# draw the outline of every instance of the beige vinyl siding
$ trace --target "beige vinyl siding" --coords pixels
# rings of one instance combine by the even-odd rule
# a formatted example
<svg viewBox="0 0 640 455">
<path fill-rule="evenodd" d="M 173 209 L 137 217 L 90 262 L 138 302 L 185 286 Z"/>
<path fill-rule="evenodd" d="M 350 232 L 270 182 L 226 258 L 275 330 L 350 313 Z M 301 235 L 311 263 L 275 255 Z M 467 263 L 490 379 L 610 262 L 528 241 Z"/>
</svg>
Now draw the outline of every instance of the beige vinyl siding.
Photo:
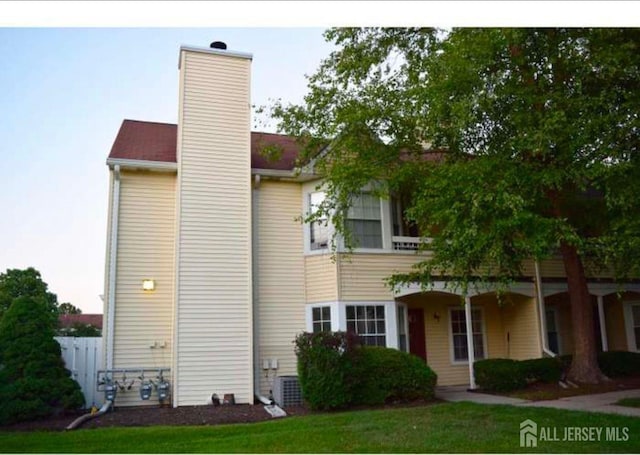
<svg viewBox="0 0 640 455">
<path fill-rule="evenodd" d="M 438 375 L 438 385 L 461 385 L 469 383 L 469 372 L 467 362 L 453 362 L 450 310 L 454 308 L 464 309 L 463 304 L 460 296 L 434 292 L 422 294 L 415 294 L 399 299 L 408 304 L 409 308 L 422 308 L 424 312 L 427 363 Z M 503 307 L 498 305 L 496 297 L 492 294 L 472 297 L 472 307 L 482 309 L 486 354 L 490 358 L 501 358 L 508 357 L 507 350 L 506 336 L 503 319 Z"/>
<path fill-rule="evenodd" d="M 536 299 L 525 296 L 514 294 L 509 294 L 509 299 L 506 300 L 502 310 L 505 334 L 509 340 L 506 347 L 506 353 L 508 358 L 519 360 L 542 357 L 542 351 L 540 337 L 540 327 Z"/>
<path fill-rule="evenodd" d="M 293 342 L 296 335 L 305 330 L 305 313 L 303 237 L 302 225 L 294 219 L 302 213 L 302 197 L 301 184 L 270 181 L 263 181 L 256 192 L 258 199 L 258 213 L 253 215 L 258 216 L 258 261 L 259 351 L 258 365 L 262 366 L 264 360 L 278 360 L 278 371 L 270 371 L 268 378 L 264 373 L 260 375 L 261 379 L 260 388 L 262 394 L 267 395 L 273 387 L 273 379 L 275 375 L 296 375 L 296 361 Z"/>
<path fill-rule="evenodd" d="M 176 176 L 168 173 L 133 172 L 121 171 L 115 305 L 114 368 L 171 367 L 172 353 L 172 322 L 174 289 L 173 284 L 174 242 L 175 190 Z M 119 391 L 117 398 L 118 405 L 158 404 L 155 399 L 144 402 L 139 399 L 138 390 L 135 386 L 131 391 Z M 155 291 L 149 292 L 142 291 L 142 280 L 146 278 L 155 279 Z M 129 380 L 138 374 L 128 374 Z M 117 373 L 114 379 L 122 379 Z M 158 347 L 151 348 L 156 342 Z"/>
<path fill-rule="evenodd" d="M 410 271 L 412 265 L 425 257 L 412 254 L 376 254 L 356 253 L 351 255 L 339 255 L 340 300 L 361 301 L 386 301 L 393 300 L 393 292 L 385 283 L 385 279 L 397 272 L 402 273 Z"/>
<path fill-rule="evenodd" d="M 304 260 L 305 268 L 305 287 L 306 295 L 305 299 L 306 303 L 330 302 L 338 300 L 337 267 L 330 254 L 323 254 L 321 255 L 312 255 L 306 256 Z"/>
<path fill-rule="evenodd" d="M 250 156 L 250 59 L 182 49 L 181 54 L 181 84 L 179 110 L 178 147 L 179 186 L 178 207 L 177 283 L 175 380 L 177 384 L 175 405 L 204 405 L 213 393 L 222 394 L 233 393 L 238 403 L 249 403 L 253 398 L 252 357 L 251 209 Z"/>
</svg>

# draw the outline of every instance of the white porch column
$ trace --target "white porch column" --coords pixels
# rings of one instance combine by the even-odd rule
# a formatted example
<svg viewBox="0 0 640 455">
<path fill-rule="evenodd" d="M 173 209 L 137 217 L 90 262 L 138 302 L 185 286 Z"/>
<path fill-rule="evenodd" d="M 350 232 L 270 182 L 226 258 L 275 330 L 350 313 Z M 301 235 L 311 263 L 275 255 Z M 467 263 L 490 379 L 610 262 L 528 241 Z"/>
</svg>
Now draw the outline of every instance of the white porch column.
<svg viewBox="0 0 640 455">
<path fill-rule="evenodd" d="M 471 299 L 469 296 L 465 296 L 465 310 L 466 332 L 467 338 L 468 356 L 469 378 L 469 389 L 476 389 L 476 385 L 474 373 L 474 368 L 475 356 L 473 338 L 472 316 L 471 309 Z"/>
<path fill-rule="evenodd" d="M 603 296 L 598 294 L 597 298 L 597 302 L 599 318 L 600 329 L 602 348 L 604 352 L 608 351 L 608 346 L 606 324 L 603 303 Z"/>
</svg>

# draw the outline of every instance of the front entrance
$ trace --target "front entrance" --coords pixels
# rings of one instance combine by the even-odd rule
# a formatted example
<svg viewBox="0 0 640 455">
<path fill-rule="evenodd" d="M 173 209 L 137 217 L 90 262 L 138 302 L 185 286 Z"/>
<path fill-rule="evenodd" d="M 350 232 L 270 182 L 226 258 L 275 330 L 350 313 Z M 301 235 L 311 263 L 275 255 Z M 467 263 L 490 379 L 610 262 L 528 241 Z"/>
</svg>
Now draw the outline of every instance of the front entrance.
<svg viewBox="0 0 640 455">
<path fill-rule="evenodd" d="M 426 351 L 425 324 L 424 323 L 424 311 L 422 308 L 408 309 L 409 335 L 409 352 L 421 358 L 426 362 L 427 358 Z"/>
</svg>

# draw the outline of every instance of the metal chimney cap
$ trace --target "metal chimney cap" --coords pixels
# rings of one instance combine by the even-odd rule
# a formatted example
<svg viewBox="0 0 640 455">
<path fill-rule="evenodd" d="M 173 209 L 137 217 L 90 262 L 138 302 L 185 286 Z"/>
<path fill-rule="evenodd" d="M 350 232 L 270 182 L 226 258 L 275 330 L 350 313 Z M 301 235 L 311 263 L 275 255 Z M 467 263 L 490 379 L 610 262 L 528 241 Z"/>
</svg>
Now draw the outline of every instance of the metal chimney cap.
<svg viewBox="0 0 640 455">
<path fill-rule="evenodd" d="M 210 48 L 215 49 L 226 50 L 227 48 L 227 44 L 221 41 L 215 41 L 210 44 Z"/>
</svg>

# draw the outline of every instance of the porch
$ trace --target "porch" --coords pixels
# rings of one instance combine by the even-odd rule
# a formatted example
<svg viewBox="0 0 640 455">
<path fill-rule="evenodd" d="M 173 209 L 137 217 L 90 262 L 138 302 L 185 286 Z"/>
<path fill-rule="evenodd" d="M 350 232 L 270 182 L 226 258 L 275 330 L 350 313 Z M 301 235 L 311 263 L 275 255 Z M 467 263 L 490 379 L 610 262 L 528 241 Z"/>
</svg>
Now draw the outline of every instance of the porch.
<svg viewBox="0 0 640 455">
<path fill-rule="evenodd" d="M 471 361 L 490 358 L 509 358 L 518 360 L 541 357 L 540 326 L 536 300 L 533 296 L 512 292 L 503 295 L 500 302 L 495 292 L 488 292 L 467 297 L 440 290 L 407 294 L 396 298 L 398 304 L 407 308 L 407 329 L 409 341 L 409 352 L 424 359 L 438 375 L 438 384 L 442 386 L 457 385 L 465 385 L 475 387 L 472 369 L 469 364 L 469 349 L 473 345 Z M 470 330 L 467 330 L 467 315 L 470 321 Z"/>
</svg>

